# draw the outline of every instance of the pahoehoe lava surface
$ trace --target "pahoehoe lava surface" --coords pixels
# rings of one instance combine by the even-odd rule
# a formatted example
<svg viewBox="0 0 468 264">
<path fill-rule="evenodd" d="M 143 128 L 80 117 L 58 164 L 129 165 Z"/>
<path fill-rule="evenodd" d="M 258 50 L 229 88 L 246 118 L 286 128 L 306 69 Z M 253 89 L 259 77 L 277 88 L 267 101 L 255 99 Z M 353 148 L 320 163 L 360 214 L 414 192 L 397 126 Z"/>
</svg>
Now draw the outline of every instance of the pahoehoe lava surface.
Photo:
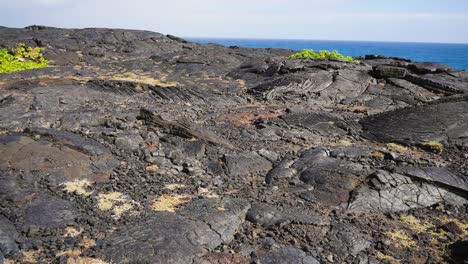
<svg viewBox="0 0 468 264">
<path fill-rule="evenodd" d="M 110 29 L 66 29 L 32 26 L 22 29 L 0 28 L 0 47 L 14 47 L 18 42 L 46 48 L 45 57 L 51 61 L 51 67 L 0 75 L 0 263 L 229 263 L 463 263 L 467 261 L 468 221 L 468 73 L 454 70 L 447 66 L 372 55 L 363 57 L 361 65 L 331 60 L 287 60 L 292 51 L 277 49 L 254 49 L 195 44 L 176 37 L 152 32 Z"/>
</svg>

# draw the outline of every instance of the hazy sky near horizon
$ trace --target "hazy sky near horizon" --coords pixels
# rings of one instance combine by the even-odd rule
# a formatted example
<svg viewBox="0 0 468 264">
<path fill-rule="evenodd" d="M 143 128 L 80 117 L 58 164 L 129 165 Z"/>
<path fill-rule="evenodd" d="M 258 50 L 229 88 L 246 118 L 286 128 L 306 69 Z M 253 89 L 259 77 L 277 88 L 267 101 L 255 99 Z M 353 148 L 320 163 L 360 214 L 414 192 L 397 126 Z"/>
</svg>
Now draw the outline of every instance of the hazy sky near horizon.
<svg viewBox="0 0 468 264">
<path fill-rule="evenodd" d="M 102 27 L 144 29 L 186 37 L 268 38 L 281 39 L 363 40 L 378 41 L 442 42 L 447 43 L 468 43 L 468 1 L 464 0 L 284 0 L 136 0 L 129 1 L 113 0 L 0 0 L 2 11 L 0 18 L 0 26 L 22 27 L 34 24 L 61 27 L 81 28 L 86 27 Z"/>
</svg>

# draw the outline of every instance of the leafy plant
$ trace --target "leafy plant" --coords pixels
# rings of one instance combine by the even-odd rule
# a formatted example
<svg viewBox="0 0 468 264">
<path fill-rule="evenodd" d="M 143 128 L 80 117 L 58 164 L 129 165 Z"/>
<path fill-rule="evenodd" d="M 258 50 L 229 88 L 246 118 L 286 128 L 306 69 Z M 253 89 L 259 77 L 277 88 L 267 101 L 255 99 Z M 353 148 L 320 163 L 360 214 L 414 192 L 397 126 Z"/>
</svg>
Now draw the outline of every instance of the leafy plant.
<svg viewBox="0 0 468 264">
<path fill-rule="evenodd" d="M 336 50 L 330 51 L 326 50 L 322 50 L 318 52 L 311 50 L 306 49 L 299 52 L 295 53 L 290 56 L 289 59 L 333 59 L 358 64 L 362 63 L 358 60 L 354 60 L 351 56 L 345 56 L 341 54 L 337 51 Z"/>
<path fill-rule="evenodd" d="M 31 69 L 44 68 L 49 65 L 49 61 L 45 59 L 42 53 L 45 49 L 37 47 L 36 48 L 28 47 L 23 43 L 19 43 L 15 49 L 9 50 L 4 48 L 0 50 L 0 74 L 13 72 Z"/>
</svg>

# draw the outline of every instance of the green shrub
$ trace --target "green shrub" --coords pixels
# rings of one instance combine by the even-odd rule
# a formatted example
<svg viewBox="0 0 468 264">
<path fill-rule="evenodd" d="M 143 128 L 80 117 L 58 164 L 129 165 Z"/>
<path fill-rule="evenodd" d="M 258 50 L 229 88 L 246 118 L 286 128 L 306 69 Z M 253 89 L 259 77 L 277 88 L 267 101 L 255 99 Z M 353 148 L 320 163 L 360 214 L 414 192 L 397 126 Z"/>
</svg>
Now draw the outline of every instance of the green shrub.
<svg viewBox="0 0 468 264">
<path fill-rule="evenodd" d="M 353 63 L 358 64 L 362 63 L 358 60 L 353 59 L 351 56 L 345 56 L 339 53 L 338 51 L 334 50 L 333 51 L 323 50 L 317 52 L 313 50 L 309 50 L 305 49 L 300 52 L 292 54 L 289 58 L 290 59 L 334 59 L 342 61 L 350 62 Z"/>
<path fill-rule="evenodd" d="M 16 48 L 11 50 L 5 49 L 0 49 L 0 74 L 13 72 L 31 69 L 44 68 L 49 65 L 49 61 L 44 58 L 42 54 L 44 50 L 43 48 L 34 48 L 28 47 L 23 43 L 19 43 Z"/>
</svg>

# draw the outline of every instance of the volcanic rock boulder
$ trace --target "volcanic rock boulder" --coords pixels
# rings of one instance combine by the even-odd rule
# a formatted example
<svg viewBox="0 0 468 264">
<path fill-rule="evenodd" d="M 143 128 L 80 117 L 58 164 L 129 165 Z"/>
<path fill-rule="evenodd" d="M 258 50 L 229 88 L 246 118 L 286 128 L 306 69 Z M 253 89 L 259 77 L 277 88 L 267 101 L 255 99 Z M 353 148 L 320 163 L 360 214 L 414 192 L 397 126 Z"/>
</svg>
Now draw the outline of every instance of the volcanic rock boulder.
<svg viewBox="0 0 468 264">
<path fill-rule="evenodd" d="M 88 139 L 72 133 L 40 129 L 28 131 L 32 134 L 4 136 L 0 138 L 0 182 L 2 186 L 0 190 L 0 198 L 5 201 L 10 201 L 9 208 L 9 214 L 24 220 L 18 222 L 26 230 L 39 230 L 51 228 L 62 228 L 73 223 L 80 214 L 71 202 L 51 195 L 47 192 L 47 188 L 61 188 L 62 185 L 82 181 L 88 184 L 107 181 L 113 169 L 117 164 L 110 151 L 95 140 Z"/>
<path fill-rule="evenodd" d="M 294 164 L 294 160 L 290 157 L 286 157 L 267 173 L 265 177 L 265 183 L 271 185 L 275 180 L 282 179 L 289 179 L 294 177 L 297 173 L 295 169 L 290 167 Z"/>
<path fill-rule="evenodd" d="M 287 247 L 285 248 L 277 249 L 270 252 L 261 254 L 257 259 L 257 263 L 262 264 L 297 264 L 319 264 L 320 262 L 312 256 L 308 256 L 304 251 L 291 247 Z"/>
<path fill-rule="evenodd" d="M 368 75 L 365 71 L 357 71 L 354 69 L 342 69 L 332 72 L 324 70 L 315 69 L 304 71 L 296 72 L 292 74 L 277 77 L 271 81 L 261 84 L 250 89 L 250 92 L 257 96 L 269 101 L 274 100 L 284 100 L 292 102 L 303 100 L 315 99 L 318 101 L 326 103 L 339 102 L 345 99 L 352 99 L 362 94 L 367 88 L 373 78 Z"/>
<path fill-rule="evenodd" d="M 293 207 L 289 207 L 277 208 L 271 205 L 258 203 L 259 204 L 254 204 L 247 214 L 247 220 L 252 222 L 261 224 L 265 226 L 284 225 L 290 223 L 309 225 L 322 226 L 328 226 L 330 222 L 327 216 L 322 213 L 315 212 L 310 210 L 300 209 Z"/>
<path fill-rule="evenodd" d="M 371 246 L 370 237 L 361 233 L 353 225 L 339 223 L 332 226 L 331 230 L 328 235 L 328 239 L 330 240 L 330 244 L 334 250 L 333 250 L 339 258 L 346 258 L 346 256 L 351 255 L 355 256 L 362 251 L 370 247 Z"/>
<path fill-rule="evenodd" d="M 397 166 L 394 171 L 398 173 L 417 180 L 424 181 L 431 183 L 440 187 L 445 188 L 462 196 L 468 197 L 468 176 L 463 174 L 454 172 L 448 168 L 440 167 L 426 167 L 420 168 L 408 166 Z"/>
<path fill-rule="evenodd" d="M 210 249 L 214 248 L 222 242 L 219 235 L 206 224 L 199 221 L 192 221 L 171 213 L 156 213 L 145 220 L 115 234 L 106 241 L 107 247 L 104 252 L 108 259 L 117 263 L 133 263 L 137 262 L 148 263 L 191 263 L 196 257 L 200 257 Z"/>
<path fill-rule="evenodd" d="M 365 179 L 368 174 L 366 170 L 361 164 L 357 163 L 330 157 L 328 151 L 323 148 L 318 148 L 305 151 L 300 158 L 292 166 L 298 171 L 300 180 L 313 186 L 314 190 L 310 191 L 311 200 L 330 205 L 338 205 L 348 201 L 350 192 L 355 188 Z"/>
<path fill-rule="evenodd" d="M 250 205 L 246 200 L 226 198 L 224 199 L 203 199 L 194 202 L 180 212 L 181 215 L 188 219 L 204 222 L 214 231 L 219 235 L 223 243 L 227 244 L 231 242 L 240 225 L 245 221 L 245 217 L 250 206 Z"/>
<path fill-rule="evenodd" d="M 139 223 L 117 232 L 106 240 L 106 247 L 103 254 L 112 262 L 123 263 L 147 262 L 152 263 L 191 263 L 195 260 L 222 243 L 228 243 L 233 239 L 233 235 L 245 219 L 245 215 L 250 205 L 245 201 L 237 199 L 226 199 L 220 200 L 210 199 L 195 201 L 180 213 L 172 213 L 160 212 L 149 215 Z"/>
<path fill-rule="evenodd" d="M 112 170 L 117 164 L 110 152 L 97 142 L 93 140 L 83 138 L 74 134 L 55 131 L 47 131 L 41 130 L 44 138 L 36 140 L 28 136 L 18 135 L 13 135 L 0 138 L 0 168 L 5 169 L 12 169 L 16 171 L 21 171 L 24 177 L 15 179 L 8 179 L 8 181 L 27 183 L 31 184 L 38 181 L 43 180 L 50 186 L 57 186 L 66 182 L 85 179 L 91 182 L 102 182 L 108 179 Z"/>
<path fill-rule="evenodd" d="M 257 173 L 267 172 L 272 168 L 272 164 L 266 159 L 256 153 L 252 152 L 245 152 L 247 153 L 233 154 L 228 154 L 224 155 L 224 159 L 226 163 L 227 170 L 229 175 L 235 177 L 244 176 L 248 176 Z"/>
<path fill-rule="evenodd" d="M 75 219 L 79 216 L 79 214 L 76 208 L 74 208 L 73 204 L 68 201 L 46 195 L 42 195 L 34 200 L 26 206 L 25 213 L 25 219 L 24 228 L 43 228 L 62 228 L 73 223 Z"/>
<path fill-rule="evenodd" d="M 0 251 L 3 255 L 8 257 L 9 256 L 17 254 L 20 251 L 16 242 L 19 238 L 20 237 L 16 230 L 14 225 L 6 218 L 4 216 L 0 215 Z M 2 258 L 1 254 L 0 256 L 0 260 Z"/>
<path fill-rule="evenodd" d="M 426 102 L 434 100 L 439 98 L 440 97 L 436 94 L 430 91 L 403 79 L 393 78 L 389 78 L 387 81 L 388 83 L 393 85 L 401 89 L 406 95 L 409 100 L 414 100 L 422 102 Z"/>
<path fill-rule="evenodd" d="M 297 126 L 301 127 L 306 128 L 321 135 L 323 135 L 327 137 L 332 136 L 341 136 L 346 135 L 346 131 L 337 126 L 339 124 L 343 121 L 341 117 L 337 117 L 329 114 L 325 112 L 320 113 L 297 110 L 291 110 L 288 114 L 281 116 L 281 119 L 285 121 L 289 125 Z"/>
<path fill-rule="evenodd" d="M 440 142 L 445 142 L 450 145 L 468 146 L 467 134 L 468 128 L 468 98 L 466 97 L 457 97 L 452 100 L 443 100 L 422 106 L 411 108 L 406 108 L 388 112 L 366 118 L 361 121 L 366 135 L 369 139 L 373 139 L 382 142 L 397 142 L 412 145 L 422 144 L 433 141 Z"/>
<path fill-rule="evenodd" d="M 291 75 L 283 76 L 277 78 L 270 82 L 262 84 L 251 89 L 250 92 L 267 100 L 281 99 L 282 98 L 290 100 L 298 100 L 304 97 L 311 96 L 315 93 L 318 93 L 330 86 L 333 82 L 333 78 L 332 74 L 326 71 L 316 70 L 309 73 L 302 72 Z"/>
<path fill-rule="evenodd" d="M 458 205 L 466 203 L 464 198 L 442 188 L 431 184 L 427 181 L 412 180 L 411 178 L 395 173 L 390 173 L 386 171 L 379 171 L 370 177 L 370 186 L 365 185 L 357 189 L 353 194 L 353 198 L 348 207 L 351 210 L 366 212 L 391 212 L 408 210 L 414 208 L 427 207 L 437 203 L 443 202 Z"/>
<path fill-rule="evenodd" d="M 468 247 L 468 241 L 464 240 L 466 241 L 461 241 L 454 243 L 449 246 L 448 252 L 452 261 L 456 263 L 465 263 L 468 259 L 468 254 L 466 250 Z"/>
</svg>

